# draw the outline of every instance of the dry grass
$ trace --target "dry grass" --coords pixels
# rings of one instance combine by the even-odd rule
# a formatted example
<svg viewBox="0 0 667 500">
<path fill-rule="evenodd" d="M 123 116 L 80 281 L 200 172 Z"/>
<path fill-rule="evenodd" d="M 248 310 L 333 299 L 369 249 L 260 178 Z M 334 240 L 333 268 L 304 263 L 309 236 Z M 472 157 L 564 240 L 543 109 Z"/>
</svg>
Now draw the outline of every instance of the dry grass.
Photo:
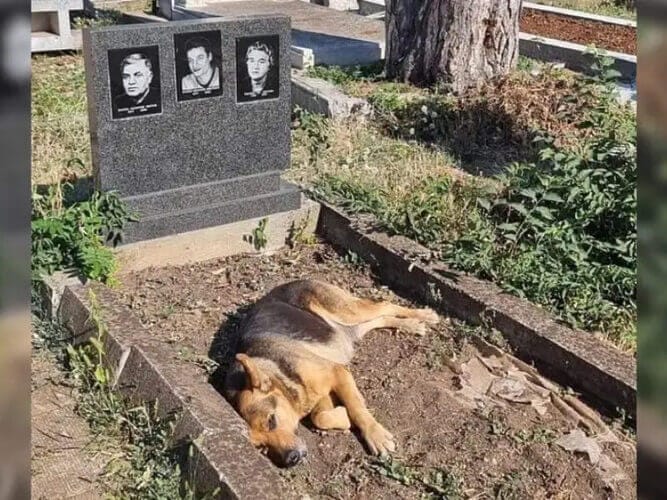
<svg viewBox="0 0 667 500">
<path fill-rule="evenodd" d="M 546 133 L 557 138 L 557 145 L 565 146 L 575 143 L 591 132 L 577 127 L 582 111 L 590 108 L 592 101 L 590 93 L 582 92 L 582 83 L 569 72 L 541 65 L 535 74 L 525 71 L 516 71 L 504 79 L 488 84 L 457 97 L 441 93 L 436 89 L 431 91 L 407 87 L 384 81 L 364 81 L 355 86 L 354 82 L 347 83 L 346 87 L 357 91 L 356 95 L 367 97 L 375 106 L 378 113 L 377 121 L 390 136 L 410 140 L 415 139 L 438 148 L 455 158 L 463 169 L 475 174 L 492 175 L 501 172 L 514 161 L 531 160 L 535 152 L 533 140 L 538 133 Z"/>
<path fill-rule="evenodd" d="M 33 56 L 32 105 L 32 184 L 54 184 L 60 181 L 92 175 L 92 170 L 83 61 L 82 55 Z"/>
<path fill-rule="evenodd" d="M 466 175 L 457 166 L 457 162 L 444 153 L 413 143 L 387 137 L 378 127 L 364 120 L 349 120 L 345 122 L 332 122 L 322 119 L 317 122 L 326 129 L 327 144 L 313 154 L 310 148 L 311 142 L 306 131 L 297 128 L 293 133 L 292 146 L 292 165 L 285 175 L 291 180 L 305 186 L 310 186 L 319 179 L 329 175 L 351 181 L 362 181 L 377 188 L 393 199 L 402 199 L 408 195 L 427 178 L 447 176 L 460 177 Z"/>
</svg>

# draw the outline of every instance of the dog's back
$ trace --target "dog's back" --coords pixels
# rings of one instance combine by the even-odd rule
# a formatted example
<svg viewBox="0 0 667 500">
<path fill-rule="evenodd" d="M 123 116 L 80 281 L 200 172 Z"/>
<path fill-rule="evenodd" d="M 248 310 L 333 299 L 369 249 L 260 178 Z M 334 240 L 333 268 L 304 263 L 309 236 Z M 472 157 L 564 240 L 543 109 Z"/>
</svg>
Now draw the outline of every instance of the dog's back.
<svg viewBox="0 0 667 500">
<path fill-rule="evenodd" d="M 322 296 L 328 285 L 312 280 L 301 280 L 278 286 L 254 305 L 241 322 L 236 352 L 245 354 L 270 365 L 270 371 L 277 373 L 288 383 L 303 384 L 297 375 L 297 364 L 303 360 L 314 361 L 319 364 L 349 364 L 354 354 L 354 333 L 352 329 L 343 324 L 327 321 L 307 308 L 315 296 Z M 244 371 L 239 362 L 234 362 L 230 368 L 226 380 L 226 392 L 228 397 L 233 399 L 236 393 L 243 388 L 245 381 Z"/>
<path fill-rule="evenodd" d="M 309 309 L 314 291 L 321 293 L 323 283 L 311 280 L 303 280 L 285 284 L 274 289 L 266 296 L 256 303 L 241 324 L 238 351 L 253 356 L 262 355 L 271 359 L 271 352 L 266 352 L 269 345 L 272 350 L 278 347 L 289 348 L 294 355 L 303 354 L 303 350 L 333 363 L 348 364 L 352 358 L 354 350 L 354 330 L 346 325 L 323 318 Z"/>
</svg>

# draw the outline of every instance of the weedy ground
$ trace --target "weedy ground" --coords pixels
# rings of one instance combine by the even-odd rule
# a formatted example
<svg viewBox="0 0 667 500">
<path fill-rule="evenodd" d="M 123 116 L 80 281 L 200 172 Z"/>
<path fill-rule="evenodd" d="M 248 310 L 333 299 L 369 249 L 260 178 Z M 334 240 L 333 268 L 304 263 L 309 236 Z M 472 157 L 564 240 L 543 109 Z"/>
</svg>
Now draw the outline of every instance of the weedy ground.
<svg viewBox="0 0 667 500">
<path fill-rule="evenodd" d="M 173 417 L 159 417 L 156 406 L 152 404 L 134 406 L 113 391 L 111 375 L 105 364 L 106 355 L 103 344 L 104 327 L 99 320 L 98 312 L 92 314 L 98 328 L 98 335 L 92 338 L 89 344 L 76 348 L 66 344 L 67 333 L 62 326 L 45 318 L 39 307 L 34 305 L 32 317 L 34 356 L 49 356 L 57 361 L 64 373 L 67 385 L 72 388 L 76 400 L 75 413 L 89 424 L 93 439 L 87 446 L 87 453 L 105 457 L 105 464 L 101 473 L 97 478 L 99 489 L 107 498 L 139 498 L 154 499 L 175 498 L 194 499 L 196 494 L 186 485 L 181 484 L 180 460 L 183 452 L 171 441 Z"/>
<path fill-rule="evenodd" d="M 609 59 L 598 58 L 595 77 L 587 78 L 522 59 L 519 70 L 497 82 L 455 98 L 439 89 L 420 89 L 383 80 L 380 68 L 314 68 L 309 74 L 335 82 L 351 94 L 365 97 L 374 105 L 375 115 L 371 120 L 337 123 L 306 113 L 296 112 L 291 178 L 310 188 L 318 196 L 353 212 L 373 214 L 385 230 L 410 237 L 429 247 L 437 258 L 456 268 L 493 281 L 508 291 L 546 307 L 569 324 L 594 332 L 624 349 L 636 348 L 636 116 L 629 107 L 619 104 L 613 94 L 613 77 Z"/>
</svg>

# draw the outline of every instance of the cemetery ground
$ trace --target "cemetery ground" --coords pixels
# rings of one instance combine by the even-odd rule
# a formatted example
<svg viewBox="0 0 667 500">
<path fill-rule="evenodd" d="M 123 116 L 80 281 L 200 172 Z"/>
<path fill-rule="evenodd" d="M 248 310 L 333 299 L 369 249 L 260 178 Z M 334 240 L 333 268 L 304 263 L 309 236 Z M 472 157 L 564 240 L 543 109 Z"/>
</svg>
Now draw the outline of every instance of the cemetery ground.
<svg viewBox="0 0 667 500">
<path fill-rule="evenodd" d="M 295 112 L 290 177 L 319 197 L 356 214 L 372 215 L 381 229 L 413 238 L 431 249 L 431 258 L 496 282 L 508 291 L 538 303 L 568 323 L 583 328 L 624 350 L 634 351 L 636 339 L 634 215 L 635 211 L 634 114 L 597 86 L 605 81 L 585 82 L 574 75 L 522 60 L 520 70 L 500 84 L 457 98 L 383 81 L 373 69 L 316 69 L 311 73 L 336 82 L 348 93 L 367 98 L 375 108 L 374 118 L 336 122 L 303 112 Z M 495 380 L 484 366 L 514 362 L 478 339 L 499 342 L 499 337 L 486 327 L 472 329 L 446 317 L 423 338 L 387 331 L 375 332 L 362 341 L 352 370 L 369 405 L 399 440 L 399 452 L 391 463 L 367 458 L 354 434 L 302 432 L 312 453 L 306 466 L 283 474 L 292 493 L 326 497 L 443 496 L 513 498 L 535 497 L 606 498 L 612 487 L 616 498 L 634 498 L 634 436 L 616 420 L 588 418 L 589 431 L 598 441 L 582 440 L 576 444 L 594 455 L 568 453 L 556 443 L 575 427 L 549 397 L 544 406 L 509 402 L 498 396 L 485 410 L 473 409 L 459 390 Z M 404 301 L 380 284 L 354 254 L 339 255 L 325 243 L 307 239 L 271 256 L 239 256 L 190 266 L 159 268 L 117 277 L 115 286 L 121 301 L 162 342 L 172 347 L 175 361 L 198 365 L 205 380 L 226 357 L 224 333 L 232 331 L 236 314 L 276 283 L 308 275 L 336 283 L 362 296 Z M 63 180 L 85 187 L 91 172 L 82 58 L 75 54 L 33 58 L 33 184 L 52 186 L 43 196 L 36 219 L 70 212 Z M 103 280 L 112 273 L 111 256 L 98 248 L 86 263 Z M 138 437 L 153 442 L 147 460 L 167 455 L 163 432 Z M 131 447 L 136 436 L 120 425 L 119 448 Z M 123 488 L 147 485 L 129 467 Z M 173 474 L 175 462 L 159 462 L 165 477 Z M 32 261 L 36 267 L 53 263 L 37 252 Z M 130 411 L 117 401 L 116 419 Z M 143 474 L 146 461 L 133 464 Z"/>
</svg>

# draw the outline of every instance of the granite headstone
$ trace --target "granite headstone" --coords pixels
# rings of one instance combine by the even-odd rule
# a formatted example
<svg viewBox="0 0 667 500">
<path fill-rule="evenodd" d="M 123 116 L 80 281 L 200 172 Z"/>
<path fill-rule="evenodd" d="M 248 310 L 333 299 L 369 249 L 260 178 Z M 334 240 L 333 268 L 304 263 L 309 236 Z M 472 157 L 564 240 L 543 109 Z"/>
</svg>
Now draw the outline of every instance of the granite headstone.
<svg viewBox="0 0 667 500">
<path fill-rule="evenodd" d="M 288 16 L 244 16 L 108 27 L 84 30 L 83 40 L 95 186 L 102 191 L 116 190 L 141 219 L 126 231 L 125 242 L 144 240 L 267 215 L 299 208 L 302 196 L 296 187 L 280 180 L 280 173 L 290 164 L 290 116 L 291 106 L 289 61 L 290 21 Z"/>
</svg>

